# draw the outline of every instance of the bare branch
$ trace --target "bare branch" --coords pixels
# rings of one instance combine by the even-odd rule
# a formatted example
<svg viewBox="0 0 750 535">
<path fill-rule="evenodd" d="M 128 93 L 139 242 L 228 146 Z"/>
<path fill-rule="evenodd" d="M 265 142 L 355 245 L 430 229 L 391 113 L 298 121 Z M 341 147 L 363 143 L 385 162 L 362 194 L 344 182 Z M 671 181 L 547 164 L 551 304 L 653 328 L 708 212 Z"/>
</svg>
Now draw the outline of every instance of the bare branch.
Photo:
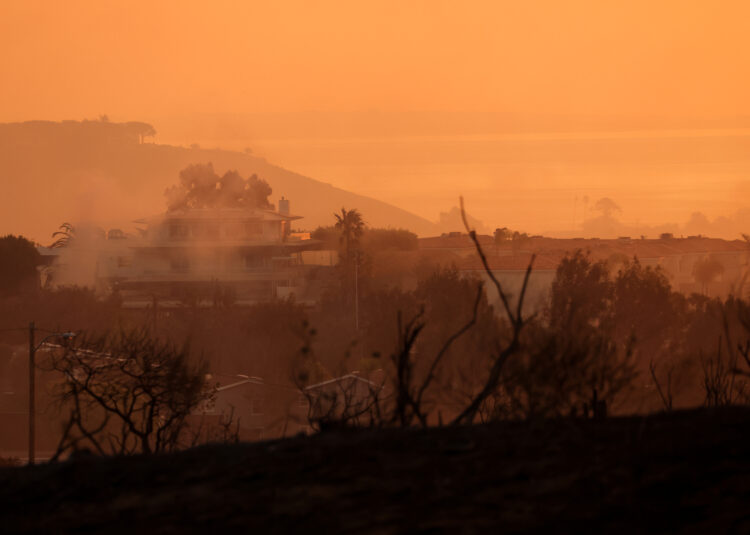
<svg viewBox="0 0 750 535">
<path fill-rule="evenodd" d="M 471 329 L 477 322 L 478 311 L 483 291 L 483 286 L 480 282 L 478 286 L 477 293 L 473 307 L 473 311 L 471 319 L 452 335 L 448 338 L 434 359 L 422 384 L 416 396 L 416 405 L 421 407 L 422 399 L 426 390 L 434 378 L 436 370 L 442 359 L 454 342 Z"/>
<path fill-rule="evenodd" d="M 523 317 L 523 304 L 535 257 L 532 255 L 525 274 L 515 313 L 512 311 L 509 300 L 500 283 L 492 271 L 480 243 L 474 230 L 470 228 L 464 208 L 463 198 L 461 196 L 460 201 L 461 214 L 464 224 L 472 240 L 487 275 L 493 283 L 503 304 L 513 332 L 510 343 L 502 349 L 498 342 L 493 362 L 487 379 L 483 387 L 474 397 L 468 405 L 453 421 L 454 425 L 472 422 L 481 408 L 486 399 L 494 393 L 498 387 L 503 367 L 510 357 L 519 351 L 521 334 L 525 321 Z"/>
<path fill-rule="evenodd" d="M 650 373 L 662 402 L 666 411 L 671 412 L 673 407 L 673 401 L 671 389 L 672 371 L 674 371 L 670 368 L 667 373 L 666 393 L 662 388 L 661 384 L 657 378 L 655 365 L 653 359 L 649 364 Z"/>
</svg>

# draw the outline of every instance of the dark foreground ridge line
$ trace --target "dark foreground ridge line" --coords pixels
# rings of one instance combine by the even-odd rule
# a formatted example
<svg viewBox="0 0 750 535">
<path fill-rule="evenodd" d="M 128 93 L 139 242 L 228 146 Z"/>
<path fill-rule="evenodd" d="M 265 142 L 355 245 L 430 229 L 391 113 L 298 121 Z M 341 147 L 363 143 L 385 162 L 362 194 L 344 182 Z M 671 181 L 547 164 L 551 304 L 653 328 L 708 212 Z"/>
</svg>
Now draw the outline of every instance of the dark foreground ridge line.
<svg viewBox="0 0 750 535">
<path fill-rule="evenodd" d="M 681 411 L 674 414 L 592 421 L 567 420 L 484 425 L 470 427 L 348 432 L 232 446 L 206 446 L 175 454 L 124 458 L 79 458 L 71 462 L 0 470 L 0 523 L 5 533 L 79 532 L 98 533 L 217 533 L 238 531 L 260 533 L 442 533 L 552 532 L 557 533 L 750 533 L 750 409 Z"/>
</svg>

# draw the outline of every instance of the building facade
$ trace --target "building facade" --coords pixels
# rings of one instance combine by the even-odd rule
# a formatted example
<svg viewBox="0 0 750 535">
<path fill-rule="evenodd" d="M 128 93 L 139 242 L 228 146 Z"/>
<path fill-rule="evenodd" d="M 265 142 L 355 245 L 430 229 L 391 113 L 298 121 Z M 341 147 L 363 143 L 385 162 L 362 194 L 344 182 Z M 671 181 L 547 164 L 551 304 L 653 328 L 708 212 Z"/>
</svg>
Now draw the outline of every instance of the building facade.
<svg viewBox="0 0 750 535">
<path fill-rule="evenodd" d="M 298 294 L 303 287 L 304 267 L 302 252 L 316 249 L 319 245 L 312 240 L 298 239 L 291 235 L 290 224 L 301 217 L 291 215 L 286 211 L 217 208 L 213 209 L 193 209 L 169 212 L 163 215 L 138 221 L 140 237 L 123 241 L 128 253 L 105 259 L 106 265 L 100 266 L 100 274 L 127 299 L 134 301 L 156 297 L 162 300 L 189 300 L 200 302 L 230 299 L 234 302 L 254 302 Z"/>
</svg>

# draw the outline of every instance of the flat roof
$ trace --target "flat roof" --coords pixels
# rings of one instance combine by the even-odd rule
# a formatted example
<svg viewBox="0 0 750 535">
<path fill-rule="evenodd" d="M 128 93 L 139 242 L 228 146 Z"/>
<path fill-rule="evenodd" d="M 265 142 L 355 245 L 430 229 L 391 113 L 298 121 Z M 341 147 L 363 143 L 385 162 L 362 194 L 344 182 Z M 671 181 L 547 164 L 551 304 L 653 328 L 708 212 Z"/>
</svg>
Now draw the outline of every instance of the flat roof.
<svg viewBox="0 0 750 535">
<path fill-rule="evenodd" d="M 277 211 L 266 209 L 226 208 L 197 208 L 193 209 L 177 210 L 134 220 L 133 222 L 139 224 L 149 224 L 166 220 L 241 220 L 261 217 L 264 221 L 273 221 L 296 220 L 301 219 L 304 217 L 288 214 L 284 214 Z"/>
</svg>

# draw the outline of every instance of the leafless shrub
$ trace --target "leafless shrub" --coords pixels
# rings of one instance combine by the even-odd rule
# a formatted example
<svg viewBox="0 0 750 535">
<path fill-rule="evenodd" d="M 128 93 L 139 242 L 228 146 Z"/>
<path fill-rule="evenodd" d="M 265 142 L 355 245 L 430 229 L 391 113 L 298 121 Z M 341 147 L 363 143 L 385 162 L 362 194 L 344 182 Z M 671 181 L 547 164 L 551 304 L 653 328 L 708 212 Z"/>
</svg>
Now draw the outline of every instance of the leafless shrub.
<svg viewBox="0 0 750 535">
<path fill-rule="evenodd" d="M 750 399 L 750 391 L 747 384 L 750 379 L 750 309 L 744 300 L 730 298 L 721 306 L 721 317 L 723 333 L 719 337 L 715 352 L 707 357 L 702 351 L 698 354 L 703 374 L 703 387 L 705 395 L 704 404 L 710 407 L 717 407 L 748 403 Z M 741 331 L 737 336 L 740 340 L 736 341 L 737 330 Z"/>
<path fill-rule="evenodd" d="M 205 413 L 198 416 L 191 421 L 190 425 L 186 426 L 185 435 L 190 437 L 184 443 L 191 447 L 201 444 L 210 443 L 235 444 L 240 441 L 240 420 L 235 415 L 235 407 L 232 406 L 228 414 L 224 413 L 220 414 L 217 418 L 210 418 Z M 212 403 L 212 400 L 207 400 L 207 404 Z"/>
<path fill-rule="evenodd" d="M 203 403 L 211 399 L 214 393 L 205 383 L 206 364 L 191 364 L 188 350 L 150 338 L 147 330 L 121 331 L 118 335 L 82 339 L 73 346 L 62 348 L 51 356 L 49 367 L 62 374 L 62 380 L 58 387 L 57 398 L 61 407 L 69 411 L 55 458 L 65 453 L 85 448 L 102 455 L 113 454 L 153 453 L 174 450 L 183 445 L 190 415 Z"/>
<path fill-rule="evenodd" d="M 736 314 L 739 325 L 743 328 L 746 334 L 750 334 L 750 321 L 748 321 L 747 306 L 742 300 L 729 300 L 722 305 L 721 316 L 723 333 L 719 337 L 715 352 L 707 357 L 701 350 L 699 357 L 703 374 L 703 385 L 705 396 L 704 405 L 712 407 L 718 407 L 748 402 L 750 394 L 747 389 L 750 372 L 750 336 L 744 341 L 734 343 L 733 330 L 730 325 L 729 314 Z"/>
<path fill-rule="evenodd" d="M 382 386 L 353 374 L 348 374 L 316 385 L 311 385 L 302 389 L 302 395 L 306 398 L 308 406 L 308 421 L 313 428 L 320 431 L 356 427 L 373 427 L 380 423 L 379 413 Z"/>
<path fill-rule="evenodd" d="M 515 310 L 509 304 L 508 296 L 492 273 L 475 233 L 466 225 L 487 274 L 497 289 L 510 328 L 505 343 L 498 342 L 489 359 L 490 372 L 484 387 L 457 419 L 455 423 L 470 423 L 478 416 L 483 421 L 496 419 L 546 417 L 581 414 L 586 417 L 605 418 L 609 407 L 626 393 L 637 373 L 634 363 L 635 338 L 617 333 L 612 299 L 614 288 L 604 264 L 591 262 L 581 253 L 577 253 L 559 266 L 550 303 L 541 317 L 534 314 L 524 318 L 522 313 L 524 296 L 532 264 L 528 268 Z"/>
<path fill-rule="evenodd" d="M 706 356 L 701 352 L 700 359 L 703 376 L 703 384 L 705 395 L 704 405 L 711 407 L 719 407 L 737 404 L 746 398 L 745 387 L 745 382 L 738 379 L 738 374 L 736 373 L 737 355 L 733 355 L 731 351 L 727 354 L 723 351 L 722 340 L 720 336 L 715 354 Z"/>
<path fill-rule="evenodd" d="M 311 375 L 315 372 L 315 360 L 312 356 L 312 339 L 316 331 L 306 328 L 305 339 L 296 365 L 295 382 L 309 402 L 308 422 L 316 430 L 334 427 L 395 425 L 405 427 L 417 423 L 426 427 L 431 408 L 426 400 L 426 395 L 436 377 L 439 368 L 452 345 L 475 325 L 484 287 L 479 285 L 471 317 L 445 340 L 431 360 L 421 359 L 420 368 L 425 372 L 421 378 L 417 377 L 417 363 L 414 356 L 415 345 L 425 326 L 423 310 L 405 322 L 400 312 L 397 319 L 397 346 L 391 358 L 393 367 L 392 394 L 384 396 L 385 384 L 376 385 L 365 394 L 355 396 L 351 390 L 343 387 L 341 381 L 335 381 L 336 388 L 323 391 L 316 391 L 314 397 L 310 388 Z M 486 381 L 468 397 L 467 405 L 460 410 L 452 423 L 464 424 L 473 422 L 487 400 L 498 388 L 503 367 L 510 357 L 519 351 L 522 331 L 526 321 L 522 314 L 523 304 L 533 262 L 533 257 L 527 269 L 516 307 L 511 307 L 510 299 L 491 270 L 474 230 L 469 227 L 461 198 L 461 209 L 464 222 L 487 274 L 499 295 L 510 325 L 511 336 L 508 342 L 496 340 Z"/>
<path fill-rule="evenodd" d="M 510 419 L 526 419 L 539 417 L 578 416 L 599 418 L 606 417 L 608 408 L 619 393 L 629 385 L 635 373 L 632 365 L 633 345 L 628 343 L 623 347 L 604 334 L 595 330 L 570 332 L 551 327 L 536 319 L 528 328 L 518 354 L 507 363 L 499 385 L 488 401 L 481 414 L 483 420 Z"/>
<path fill-rule="evenodd" d="M 491 354 L 489 372 L 487 379 L 482 388 L 474 394 L 469 403 L 451 423 L 456 424 L 463 424 L 472 423 L 480 412 L 485 403 L 497 390 L 500 383 L 502 370 L 509 358 L 518 353 L 521 347 L 521 336 L 527 320 L 523 315 L 523 306 L 525 295 L 535 256 L 533 254 L 526 270 L 515 310 L 511 307 L 509 297 L 492 271 L 475 232 L 469 225 L 465 212 L 462 197 L 460 201 L 462 218 L 466 229 L 475 246 L 485 271 L 496 290 L 503 306 L 511 331 L 510 340 L 504 343 L 497 339 L 494 349 Z"/>
<path fill-rule="evenodd" d="M 512 305 L 510 297 L 492 270 L 475 231 L 469 226 L 461 199 L 461 210 L 467 232 L 473 243 L 486 275 L 499 297 L 503 314 L 488 348 L 486 373 L 478 381 L 475 374 L 459 373 L 461 386 L 466 388 L 461 403 L 447 411 L 452 425 L 470 424 L 477 420 L 560 416 L 579 413 L 587 417 L 606 417 L 608 405 L 630 386 L 636 374 L 633 358 L 635 345 L 634 338 L 617 331 L 612 297 L 614 287 L 605 268 L 597 263 L 592 264 L 580 254 L 571 259 L 560 285 L 564 290 L 556 307 L 550 306 L 550 317 L 525 316 L 523 306 L 534 260 L 533 255 L 525 272 L 517 302 Z M 390 360 L 391 380 L 387 389 L 383 383 L 368 395 L 355 395 L 338 381 L 336 387 L 309 399 L 311 425 L 315 428 L 359 425 L 426 426 L 435 422 L 435 412 L 441 425 L 445 404 L 433 387 L 447 353 L 456 341 L 475 326 L 483 289 L 480 284 L 471 317 L 446 339 L 431 359 L 416 353 L 418 339 L 424 335 L 426 322 L 423 310 L 406 319 L 398 313 L 396 348 Z M 671 373 L 666 392 L 658 387 L 665 406 L 672 407 Z M 311 344 L 306 342 L 302 354 L 308 356 L 307 370 L 312 372 Z M 310 385 L 305 375 L 303 385 Z"/>
<path fill-rule="evenodd" d="M 480 285 L 477 291 L 472 317 L 455 332 L 448 337 L 432 359 L 424 365 L 425 374 L 418 382 L 415 376 L 414 350 L 416 342 L 425 325 L 423 310 L 405 322 L 400 312 L 397 318 L 398 339 L 396 349 L 390 358 L 394 371 L 389 390 L 384 379 L 378 382 L 350 374 L 314 384 L 310 384 L 316 361 L 313 357 L 312 342 L 315 333 L 314 329 L 307 329 L 295 378 L 297 384 L 308 405 L 308 422 L 314 430 L 352 427 L 397 426 L 406 427 L 416 423 L 427 427 L 429 411 L 425 402 L 425 396 L 436 376 L 438 368 L 453 344 L 474 326 L 483 289 Z"/>
<path fill-rule="evenodd" d="M 669 366 L 666 373 L 666 379 L 663 386 L 657 375 L 656 366 L 652 359 L 649 364 L 649 369 L 651 377 L 665 411 L 671 412 L 673 408 L 672 379 L 674 368 L 675 367 Z"/>
<path fill-rule="evenodd" d="M 737 370 L 737 372 L 746 377 L 750 377 L 750 306 L 747 301 L 738 300 L 737 303 L 739 322 L 744 332 L 745 340 L 737 343 L 737 350 L 744 362 L 745 368 L 742 370 Z M 750 242 L 750 236 L 743 235 L 748 242 Z"/>
<path fill-rule="evenodd" d="M 415 384 L 414 371 L 413 350 L 418 337 L 425 326 L 423 319 L 424 312 L 420 311 L 417 315 L 408 322 L 404 323 L 400 313 L 398 317 L 398 347 L 391 358 L 396 370 L 394 385 L 396 400 L 392 420 L 402 426 L 410 426 L 415 419 L 423 426 L 428 426 L 428 409 L 425 405 L 425 395 L 435 378 L 439 366 L 454 343 L 475 325 L 483 291 L 481 283 L 478 287 L 471 318 L 455 332 L 448 337 L 427 367 L 426 373 L 420 384 Z"/>
<path fill-rule="evenodd" d="M 293 380 L 305 402 L 306 410 L 305 418 L 312 429 L 316 431 L 357 427 L 372 427 L 382 424 L 381 399 L 384 383 L 377 383 L 350 373 L 343 373 L 340 377 L 324 379 L 314 354 L 313 343 L 316 331 L 305 322 L 303 336 L 303 344 L 294 365 Z"/>
</svg>

